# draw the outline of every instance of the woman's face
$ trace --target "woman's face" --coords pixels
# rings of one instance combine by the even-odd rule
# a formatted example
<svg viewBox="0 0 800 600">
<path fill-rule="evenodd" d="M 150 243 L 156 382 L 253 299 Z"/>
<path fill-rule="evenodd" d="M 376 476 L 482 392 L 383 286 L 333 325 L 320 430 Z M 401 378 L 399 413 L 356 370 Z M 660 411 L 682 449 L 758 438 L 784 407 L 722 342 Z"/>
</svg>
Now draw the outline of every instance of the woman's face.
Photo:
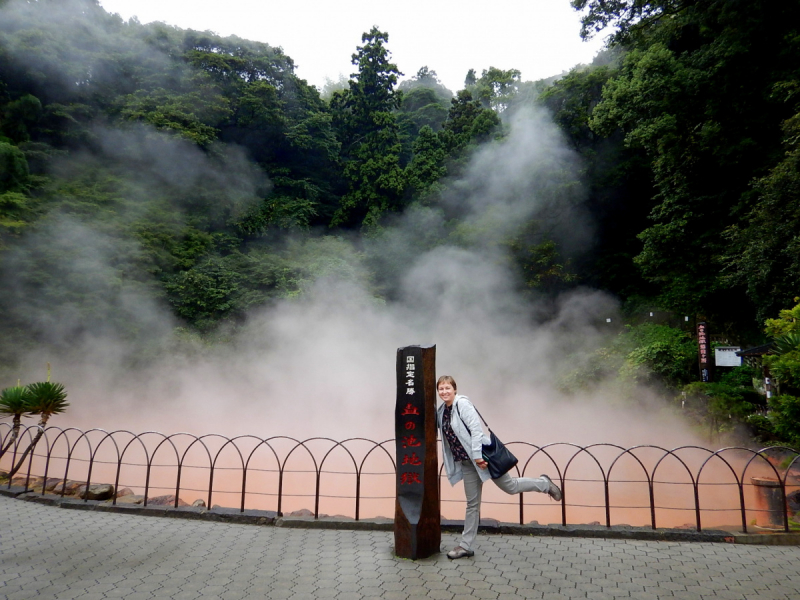
<svg viewBox="0 0 800 600">
<path fill-rule="evenodd" d="M 451 383 L 447 382 L 443 382 L 438 385 L 438 393 L 442 401 L 447 405 L 451 405 L 455 397 L 456 391 L 453 387 Z"/>
</svg>

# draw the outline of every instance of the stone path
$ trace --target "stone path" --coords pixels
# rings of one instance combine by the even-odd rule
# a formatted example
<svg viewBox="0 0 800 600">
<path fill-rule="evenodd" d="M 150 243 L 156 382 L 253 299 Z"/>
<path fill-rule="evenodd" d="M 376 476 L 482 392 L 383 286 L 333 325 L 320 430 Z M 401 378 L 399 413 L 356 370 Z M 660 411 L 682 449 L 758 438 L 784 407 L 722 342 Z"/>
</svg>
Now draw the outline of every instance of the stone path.
<svg viewBox="0 0 800 600">
<path fill-rule="evenodd" d="M 602 539 L 501 535 L 480 535 L 476 557 L 450 562 L 443 554 L 416 562 L 393 557 L 391 532 L 293 529 L 147 517 L 61 509 L 0 496 L 0 598 L 11 600 L 35 598 L 97 600 L 114 597 L 127 600 L 216 598 L 222 600 L 257 599 L 441 599 L 584 598 L 602 600 L 611 598 L 658 599 L 796 599 L 800 598 L 800 547 L 609 540 Z M 445 550 L 455 544 L 456 535 L 446 534 Z"/>
</svg>

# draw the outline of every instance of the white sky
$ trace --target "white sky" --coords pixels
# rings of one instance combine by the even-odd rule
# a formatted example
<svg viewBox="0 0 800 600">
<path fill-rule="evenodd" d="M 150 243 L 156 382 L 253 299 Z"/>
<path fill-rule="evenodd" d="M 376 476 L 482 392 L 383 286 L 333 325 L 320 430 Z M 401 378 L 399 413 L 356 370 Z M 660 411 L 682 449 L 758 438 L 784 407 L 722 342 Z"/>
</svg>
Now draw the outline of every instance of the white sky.
<svg viewBox="0 0 800 600">
<path fill-rule="evenodd" d="M 375 25 L 389 34 L 388 46 L 394 62 L 408 78 L 424 65 L 436 71 L 441 81 L 454 92 L 462 88 L 466 72 L 473 67 L 478 74 L 491 66 L 503 69 L 519 68 L 523 80 L 535 80 L 558 74 L 579 63 L 588 63 L 602 46 L 602 37 L 584 43 L 579 36 L 579 15 L 570 7 L 569 0 L 496 0 L 492 2 L 472 0 L 408 0 L 390 3 L 383 0 L 100 0 L 105 9 L 126 19 L 135 16 L 143 23 L 161 21 L 184 28 L 212 31 L 224 36 L 231 34 L 281 47 L 295 62 L 298 75 L 321 89 L 327 77 L 336 80 L 340 74 L 348 76 L 355 70 L 349 60 L 361 41 L 361 35 Z"/>
</svg>

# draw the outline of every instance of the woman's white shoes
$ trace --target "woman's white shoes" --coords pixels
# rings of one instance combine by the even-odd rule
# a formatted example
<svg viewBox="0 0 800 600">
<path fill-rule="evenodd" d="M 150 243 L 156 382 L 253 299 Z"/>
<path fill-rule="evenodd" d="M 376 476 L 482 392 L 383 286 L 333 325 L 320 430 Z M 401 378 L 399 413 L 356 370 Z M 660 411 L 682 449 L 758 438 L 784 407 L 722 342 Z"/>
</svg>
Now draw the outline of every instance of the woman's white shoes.
<svg viewBox="0 0 800 600">
<path fill-rule="evenodd" d="M 465 557 L 470 557 L 474 556 L 474 551 L 465 549 L 460 546 L 458 546 L 446 554 L 449 559 L 457 559 Z"/>
<path fill-rule="evenodd" d="M 561 489 L 551 480 L 549 476 L 542 474 L 541 478 L 546 480 L 549 485 L 547 492 L 551 498 L 557 501 L 561 501 L 563 496 Z"/>
</svg>

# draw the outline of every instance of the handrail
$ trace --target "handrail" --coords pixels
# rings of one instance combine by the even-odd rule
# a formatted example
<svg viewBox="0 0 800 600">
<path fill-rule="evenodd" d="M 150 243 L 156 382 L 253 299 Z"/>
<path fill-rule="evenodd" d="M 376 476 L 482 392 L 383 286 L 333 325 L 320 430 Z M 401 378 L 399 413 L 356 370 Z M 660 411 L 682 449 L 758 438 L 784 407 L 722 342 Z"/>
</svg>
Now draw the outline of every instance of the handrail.
<svg viewBox="0 0 800 600">
<path fill-rule="evenodd" d="M 104 479 L 98 472 L 110 469 L 108 479 L 119 490 L 123 468 L 139 472 L 137 476 L 128 472 L 123 486 L 143 490 L 143 505 L 154 498 L 153 490 L 174 490 L 174 507 L 179 505 L 181 491 L 201 491 L 211 507 L 214 494 L 237 495 L 237 508 L 242 512 L 257 502 L 273 497 L 277 514 L 282 516 L 286 498 L 313 497 L 315 518 L 320 518 L 320 499 L 352 499 L 352 518 L 361 519 L 363 500 L 393 501 L 395 483 L 382 486 L 383 495 L 364 494 L 364 476 L 391 476 L 397 472 L 391 449 L 395 440 L 374 441 L 366 438 L 352 438 L 341 441 L 320 437 L 301 440 L 285 436 L 262 438 L 251 435 L 229 437 L 217 434 L 196 435 L 188 433 L 164 434 L 152 431 L 137 434 L 126 430 L 78 429 L 49 426 L 45 429 L 41 444 L 31 453 L 17 475 L 28 486 L 37 468 L 46 482 L 66 480 L 78 467 L 85 476 L 85 488 Z M 734 446 L 714 451 L 698 446 L 683 446 L 670 449 L 652 445 L 640 445 L 628 448 L 613 444 L 580 445 L 567 443 L 555 443 L 539 446 L 526 442 L 509 442 L 521 460 L 515 473 L 527 477 L 534 464 L 550 472 L 564 491 L 560 506 L 562 526 L 583 509 L 604 509 L 605 527 L 612 527 L 612 509 L 649 510 L 649 527 L 657 529 L 657 514 L 666 515 L 670 511 L 693 512 L 695 529 L 702 532 L 703 516 L 724 511 L 735 512 L 744 532 L 748 530 L 748 515 L 768 512 L 776 528 L 790 532 L 790 512 L 786 500 L 792 488 L 800 488 L 800 453 L 788 447 L 770 447 L 757 450 Z M 9 468 L 32 440 L 38 427 L 22 427 L 16 442 L 0 460 L 0 468 Z M 756 485 L 745 478 L 755 473 L 769 482 L 772 506 L 757 508 Z M 288 476 L 314 476 L 313 492 L 287 493 L 286 480 Z M 612 492 L 614 484 L 633 486 L 646 502 L 627 504 Z M 720 508 L 719 502 L 701 504 L 701 492 L 718 495 L 728 487 L 735 487 L 725 499 L 730 508 Z M 578 487 L 602 483 L 602 501 L 583 498 Z M 526 496 L 506 502 L 486 501 L 486 505 L 519 505 L 519 524 L 525 523 Z M 331 492 L 334 477 L 354 477 L 353 488 L 348 483 L 345 496 Z M 206 484 L 187 485 L 187 468 L 193 474 L 207 471 Z M 11 437 L 11 424 L 0 421 L 0 446 L 4 446 Z M 277 476 L 277 483 L 265 487 L 253 485 L 254 478 Z M 228 479 L 238 476 L 236 487 L 226 487 Z M 163 476 L 165 468 L 174 471 L 174 476 Z M 59 492 L 62 497 L 68 492 L 63 484 Z M 674 484 L 664 492 L 665 484 Z"/>
</svg>

